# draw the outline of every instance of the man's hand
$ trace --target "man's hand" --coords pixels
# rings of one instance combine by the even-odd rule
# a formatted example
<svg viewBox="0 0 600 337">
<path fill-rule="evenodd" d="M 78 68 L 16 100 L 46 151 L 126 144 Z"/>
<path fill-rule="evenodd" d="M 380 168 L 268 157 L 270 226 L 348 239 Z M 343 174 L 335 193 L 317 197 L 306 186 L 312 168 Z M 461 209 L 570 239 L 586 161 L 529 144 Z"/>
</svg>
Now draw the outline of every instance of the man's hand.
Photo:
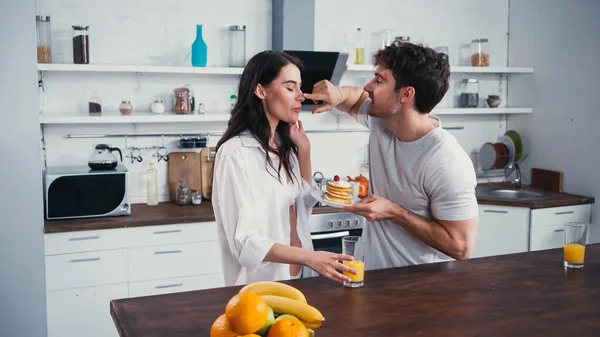
<svg viewBox="0 0 600 337">
<path fill-rule="evenodd" d="M 313 114 L 328 111 L 340 104 L 344 101 L 343 92 L 341 88 L 334 85 L 327 80 L 323 80 L 318 82 L 313 86 L 313 90 L 311 94 L 305 93 L 304 96 L 307 99 L 311 99 L 315 104 L 319 103 L 316 101 L 323 101 L 323 104 L 312 111 Z"/>
<path fill-rule="evenodd" d="M 344 207 L 344 210 L 350 212 L 363 216 L 369 221 L 374 221 L 391 220 L 394 215 L 394 209 L 400 206 L 387 199 L 377 195 L 370 195 L 353 205 Z"/>
</svg>

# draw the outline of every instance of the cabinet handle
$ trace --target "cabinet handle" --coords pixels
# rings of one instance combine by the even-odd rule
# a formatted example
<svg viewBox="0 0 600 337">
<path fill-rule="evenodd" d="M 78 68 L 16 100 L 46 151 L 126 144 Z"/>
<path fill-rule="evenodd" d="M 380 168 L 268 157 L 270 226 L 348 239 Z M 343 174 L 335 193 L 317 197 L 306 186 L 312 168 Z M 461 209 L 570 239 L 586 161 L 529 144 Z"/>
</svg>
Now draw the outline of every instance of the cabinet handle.
<svg viewBox="0 0 600 337">
<path fill-rule="evenodd" d="M 555 230 L 553 231 L 555 232 L 564 232 L 564 229 L 557 229 Z"/>
<path fill-rule="evenodd" d="M 99 261 L 101 259 L 98 257 L 94 258 L 91 258 L 75 259 L 69 261 L 70 263 L 74 263 L 85 262 Z"/>
<path fill-rule="evenodd" d="M 157 231 L 152 234 L 156 234 L 158 235 L 163 234 L 178 233 L 182 231 L 181 229 L 176 229 L 172 230 L 169 230 Z"/>
<path fill-rule="evenodd" d="M 170 288 L 179 287 L 183 286 L 183 283 L 175 283 L 177 284 L 172 284 L 162 285 L 156 286 L 155 289 L 159 289 Z"/>
<path fill-rule="evenodd" d="M 99 239 L 99 236 L 88 236 L 86 237 L 81 237 L 69 238 L 68 242 L 69 241 L 75 241 L 92 240 Z"/>
<path fill-rule="evenodd" d="M 182 250 L 173 250 L 169 251 L 160 251 L 154 252 L 155 255 L 168 254 L 173 254 L 182 253 Z"/>
<path fill-rule="evenodd" d="M 561 215 L 572 214 L 575 212 L 573 211 L 566 211 L 564 212 L 556 212 L 555 215 Z"/>
<path fill-rule="evenodd" d="M 484 210 L 484 213 L 490 213 L 507 214 L 508 212 L 509 211 L 498 210 Z"/>
</svg>

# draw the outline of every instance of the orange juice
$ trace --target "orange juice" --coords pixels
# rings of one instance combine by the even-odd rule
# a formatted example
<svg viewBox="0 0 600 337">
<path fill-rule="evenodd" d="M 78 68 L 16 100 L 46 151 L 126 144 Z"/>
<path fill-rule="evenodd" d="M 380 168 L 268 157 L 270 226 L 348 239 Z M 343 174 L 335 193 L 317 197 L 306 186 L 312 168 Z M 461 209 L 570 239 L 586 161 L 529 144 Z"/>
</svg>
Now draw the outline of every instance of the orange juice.
<svg viewBox="0 0 600 337">
<path fill-rule="evenodd" d="M 353 261 L 344 261 L 344 264 L 353 269 L 356 270 L 357 274 L 355 275 L 345 272 L 343 274 L 348 277 L 350 278 L 350 282 L 362 282 L 364 279 L 364 262 L 355 260 Z"/>
<path fill-rule="evenodd" d="M 571 243 L 564 245 L 564 261 L 574 264 L 583 264 L 584 262 L 585 246 L 575 243 Z"/>
</svg>

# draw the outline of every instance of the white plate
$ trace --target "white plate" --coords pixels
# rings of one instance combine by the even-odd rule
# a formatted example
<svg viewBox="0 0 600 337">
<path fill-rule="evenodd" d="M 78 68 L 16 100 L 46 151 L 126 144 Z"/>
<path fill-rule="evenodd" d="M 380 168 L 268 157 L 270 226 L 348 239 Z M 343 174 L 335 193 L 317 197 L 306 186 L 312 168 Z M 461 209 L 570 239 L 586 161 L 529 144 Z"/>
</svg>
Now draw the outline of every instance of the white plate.
<svg viewBox="0 0 600 337">
<path fill-rule="evenodd" d="M 342 208 L 346 206 L 349 206 L 359 201 L 361 200 L 358 198 L 352 198 L 351 200 L 351 204 L 344 204 L 336 203 L 323 199 L 323 195 L 326 191 L 318 190 L 313 190 L 311 193 L 312 196 L 319 201 L 324 204 L 331 207 L 338 208 Z"/>
<path fill-rule="evenodd" d="M 512 139 L 508 136 L 505 135 L 501 137 L 498 140 L 506 146 L 508 150 L 509 162 L 510 163 L 514 162 L 516 151 L 515 145 Z"/>
<path fill-rule="evenodd" d="M 495 149 L 492 143 L 486 142 L 481 148 L 478 154 L 479 164 L 483 170 L 489 170 L 494 166 L 496 159 L 497 154 Z"/>
</svg>

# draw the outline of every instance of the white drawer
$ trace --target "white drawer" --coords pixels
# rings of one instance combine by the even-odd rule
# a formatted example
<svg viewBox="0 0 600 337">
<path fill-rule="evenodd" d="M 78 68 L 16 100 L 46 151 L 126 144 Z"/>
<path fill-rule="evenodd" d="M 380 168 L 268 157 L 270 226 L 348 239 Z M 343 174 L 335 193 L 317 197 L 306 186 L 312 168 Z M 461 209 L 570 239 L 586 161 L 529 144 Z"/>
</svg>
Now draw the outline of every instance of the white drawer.
<svg viewBox="0 0 600 337">
<path fill-rule="evenodd" d="M 57 233 L 44 235 L 45 247 L 45 255 L 66 254 L 71 253 L 95 251 L 125 248 L 126 246 L 124 228 L 110 229 Z"/>
<path fill-rule="evenodd" d="M 221 273 L 220 247 L 217 241 L 210 242 L 192 243 L 173 245 L 154 246 L 152 247 L 134 248 L 129 250 L 129 281 L 131 282 L 171 278 L 188 276 Z"/>
<path fill-rule="evenodd" d="M 163 294 L 198 290 L 221 287 L 224 286 L 223 274 L 209 274 L 211 275 L 206 275 L 158 280 L 135 282 L 129 283 L 129 296 L 134 297 L 147 296 Z"/>
<path fill-rule="evenodd" d="M 539 209 L 535 209 L 531 211 L 531 227 L 558 226 L 563 226 L 565 222 L 579 222 L 590 223 L 591 217 L 591 205 L 580 205 Z"/>
<path fill-rule="evenodd" d="M 128 247 L 140 247 L 158 245 L 162 245 L 193 242 L 216 241 L 218 238 L 217 226 L 216 222 L 199 222 L 201 223 L 178 224 L 154 226 L 150 226 L 127 228 Z"/>
<path fill-rule="evenodd" d="M 116 250 L 69 254 L 48 256 L 45 258 L 46 274 L 46 290 L 48 291 L 120 283 L 127 283 L 127 250 Z"/>
<path fill-rule="evenodd" d="M 530 242 L 530 251 L 534 251 L 541 250 L 558 248 L 562 247 L 564 242 L 564 226 L 561 224 L 557 225 L 540 227 L 531 227 Z"/>
</svg>

